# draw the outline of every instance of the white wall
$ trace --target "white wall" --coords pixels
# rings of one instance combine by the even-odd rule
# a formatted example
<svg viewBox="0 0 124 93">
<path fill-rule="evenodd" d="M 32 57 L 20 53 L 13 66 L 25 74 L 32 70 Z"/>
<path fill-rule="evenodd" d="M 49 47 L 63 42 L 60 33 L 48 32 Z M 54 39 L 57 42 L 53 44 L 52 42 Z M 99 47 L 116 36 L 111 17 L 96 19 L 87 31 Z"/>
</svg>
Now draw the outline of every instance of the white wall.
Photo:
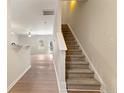
<svg viewBox="0 0 124 93">
<path fill-rule="evenodd" d="M 8 91 L 15 83 L 23 74 L 30 66 L 30 54 L 29 56 L 30 52 L 30 49 L 20 48 L 16 48 L 12 46 L 11 45 L 12 42 L 18 43 L 19 39 L 18 41 L 18 36 L 12 33 L 13 29 L 11 27 L 11 20 L 12 22 L 11 18 L 9 8 L 10 10 L 10 5 L 9 7 L 10 3 L 9 5 L 10 2 L 8 2 L 8 20 L 7 24 L 8 22 L 7 26 L 8 24 L 7 30 L 8 28 L 7 35 L 7 85 Z"/>
<path fill-rule="evenodd" d="M 77 3 L 76 6 L 75 10 L 72 12 L 69 11 L 69 3 L 63 2 L 63 23 L 68 23 L 71 27 L 76 35 L 87 54 L 92 62 L 95 68 L 104 82 L 105 84 L 105 86 L 104 86 L 108 92 L 109 93 L 116 93 L 116 78 L 117 80 L 116 71 L 116 65 L 117 67 L 116 61 L 117 57 L 116 59 L 116 0 L 88 0 L 88 2 L 82 3 Z M 64 8 L 65 7 L 67 8 Z"/>
<path fill-rule="evenodd" d="M 17 36 L 15 35 L 11 35 L 10 33 L 12 32 L 8 32 L 8 44 L 7 51 L 8 49 L 7 54 L 7 61 L 8 59 L 7 66 L 7 81 L 8 89 L 10 89 L 23 74 L 30 66 L 30 58 L 31 60 L 30 53 L 30 47 L 29 49 L 23 48 L 25 47 L 18 48 L 11 45 L 11 41 L 12 42 L 16 41 L 16 43 L 18 43 L 17 40 Z"/>
<path fill-rule="evenodd" d="M 49 43 L 50 45 L 50 41 L 52 41 L 52 35 L 32 35 L 30 38 L 25 35 L 19 35 L 19 39 L 21 40 L 20 44 L 26 44 L 31 46 L 31 54 L 44 53 L 48 53 L 50 48 Z M 45 46 L 41 46 L 40 42 L 38 41 L 41 40 L 43 41 L 43 45 Z"/>
</svg>

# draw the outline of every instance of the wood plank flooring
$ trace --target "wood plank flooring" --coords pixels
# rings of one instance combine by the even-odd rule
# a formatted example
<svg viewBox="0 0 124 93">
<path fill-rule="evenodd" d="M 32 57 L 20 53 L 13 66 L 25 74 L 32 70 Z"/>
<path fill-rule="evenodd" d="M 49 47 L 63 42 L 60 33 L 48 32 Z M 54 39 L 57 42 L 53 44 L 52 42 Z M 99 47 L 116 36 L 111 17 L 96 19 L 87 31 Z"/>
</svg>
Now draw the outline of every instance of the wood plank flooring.
<svg viewBox="0 0 124 93">
<path fill-rule="evenodd" d="M 58 90 L 56 76 L 55 74 L 53 62 L 52 55 L 48 55 L 36 54 L 37 55 L 32 55 L 31 68 L 17 83 L 9 92 L 10 93 L 59 93 Z"/>
</svg>

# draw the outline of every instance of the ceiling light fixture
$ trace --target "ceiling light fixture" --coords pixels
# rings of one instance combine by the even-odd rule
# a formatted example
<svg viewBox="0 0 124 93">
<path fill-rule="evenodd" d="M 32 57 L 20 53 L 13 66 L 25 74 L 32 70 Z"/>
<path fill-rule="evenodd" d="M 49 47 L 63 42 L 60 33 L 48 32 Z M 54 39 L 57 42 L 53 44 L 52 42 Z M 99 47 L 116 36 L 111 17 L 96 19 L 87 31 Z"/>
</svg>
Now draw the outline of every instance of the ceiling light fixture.
<svg viewBox="0 0 124 93">
<path fill-rule="evenodd" d="M 74 0 L 61 0 L 64 1 L 76 1 Z M 88 0 L 75 0 L 81 2 L 79 1 L 83 2 L 81 1 L 86 1 Z"/>
<path fill-rule="evenodd" d="M 76 6 L 77 0 L 71 0 L 70 3 L 70 9 L 72 13 L 74 11 Z"/>
</svg>

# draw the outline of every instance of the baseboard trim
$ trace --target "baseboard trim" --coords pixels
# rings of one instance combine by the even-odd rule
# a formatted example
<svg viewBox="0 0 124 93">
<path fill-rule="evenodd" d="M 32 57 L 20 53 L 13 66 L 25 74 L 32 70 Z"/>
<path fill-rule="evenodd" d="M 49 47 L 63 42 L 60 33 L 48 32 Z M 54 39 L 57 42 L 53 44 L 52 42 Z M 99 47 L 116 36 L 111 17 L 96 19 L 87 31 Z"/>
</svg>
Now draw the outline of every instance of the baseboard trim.
<svg viewBox="0 0 124 93">
<path fill-rule="evenodd" d="M 17 79 L 13 81 L 7 89 L 8 93 L 16 83 L 21 79 L 24 75 L 31 67 L 31 65 L 21 74 L 20 75 Z"/>
<path fill-rule="evenodd" d="M 58 88 L 59 89 L 59 93 L 60 93 L 60 83 L 58 78 L 57 71 L 55 64 L 55 60 L 53 60 L 54 68 L 56 76 Z"/>
<path fill-rule="evenodd" d="M 99 82 L 100 80 L 101 86 L 101 91 L 100 89 L 101 93 L 108 93 L 106 88 L 105 84 L 102 79 L 98 73 L 98 72 L 95 68 L 95 67 L 92 63 L 92 62 L 84 49 L 76 35 L 72 28 L 69 24 L 67 24 L 69 27 L 76 40 L 80 47 L 82 51 L 86 57 L 86 61 L 90 62 L 89 63 L 89 65 L 90 69 L 94 71 L 95 73 L 95 77 Z"/>
</svg>

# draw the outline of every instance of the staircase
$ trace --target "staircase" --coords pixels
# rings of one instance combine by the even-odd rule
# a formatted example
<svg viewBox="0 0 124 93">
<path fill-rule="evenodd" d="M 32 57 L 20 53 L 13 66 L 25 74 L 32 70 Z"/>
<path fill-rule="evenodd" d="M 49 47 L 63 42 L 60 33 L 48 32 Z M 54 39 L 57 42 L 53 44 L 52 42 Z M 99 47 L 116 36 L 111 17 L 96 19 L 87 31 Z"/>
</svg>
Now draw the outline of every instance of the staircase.
<svg viewBox="0 0 124 93">
<path fill-rule="evenodd" d="M 100 85 L 99 81 L 97 81 L 94 77 L 94 73 L 93 71 L 89 69 L 89 63 L 85 61 L 85 56 L 82 52 L 82 51 L 79 46 L 73 35 L 70 30 L 68 26 L 69 25 L 64 24 L 63 26 L 62 24 L 62 30 L 65 41 L 68 49 L 66 53 L 66 75 L 67 89 L 68 93 L 100 93 Z"/>
</svg>

